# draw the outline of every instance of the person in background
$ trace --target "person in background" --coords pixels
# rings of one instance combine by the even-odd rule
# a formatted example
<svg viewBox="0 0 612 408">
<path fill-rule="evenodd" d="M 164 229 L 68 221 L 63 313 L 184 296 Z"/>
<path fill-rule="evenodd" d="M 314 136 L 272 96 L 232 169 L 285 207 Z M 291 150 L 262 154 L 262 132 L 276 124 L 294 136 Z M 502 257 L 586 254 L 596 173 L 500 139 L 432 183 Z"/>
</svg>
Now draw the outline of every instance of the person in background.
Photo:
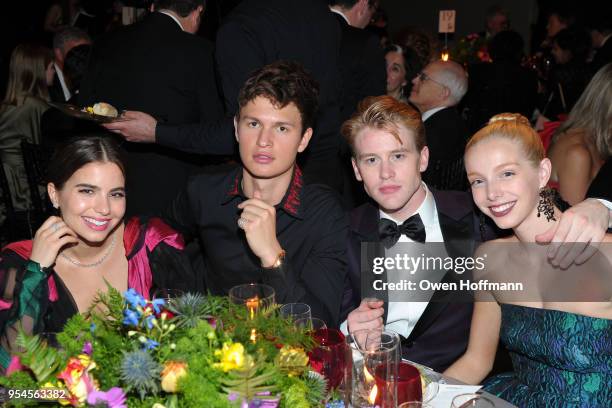
<svg viewBox="0 0 612 408">
<path fill-rule="evenodd" d="M 385 55 L 387 74 L 387 94 L 394 97 L 402 102 L 407 103 L 412 89 L 412 79 L 420 72 L 423 67 L 417 54 L 412 48 L 399 46 L 394 44 L 385 49 Z"/>
<path fill-rule="evenodd" d="M 51 151 L 65 140 L 80 134 L 93 134 L 103 132 L 97 124 L 87 120 L 75 118 L 67 115 L 61 111 L 52 107 L 42 114 L 40 126 L 42 135 L 41 144 L 45 146 Z M 81 44 L 71 49 L 66 56 L 64 63 L 64 79 L 69 91 L 72 96 L 68 103 L 75 104 L 78 96 L 81 82 L 87 66 L 91 49 L 91 45 L 87 44 Z"/>
<path fill-rule="evenodd" d="M 591 72 L 595 73 L 602 67 L 612 61 L 612 5 L 602 5 L 595 8 L 591 11 L 592 15 L 587 24 L 590 29 L 591 39 L 595 54 L 590 64 L 590 68 Z M 599 7 L 604 7 L 603 10 Z"/>
<path fill-rule="evenodd" d="M 155 2 L 155 11 L 146 16 L 143 20 L 115 31 L 99 38 L 94 42 L 88 68 L 82 81 L 78 100 L 80 106 L 91 106 L 99 102 L 109 103 L 120 110 L 137 110 L 149 113 L 154 122 L 169 124 L 213 122 L 223 115 L 223 111 L 216 84 L 212 43 L 196 35 L 201 23 L 207 0 L 160 0 Z M 190 175 L 197 171 L 203 162 L 202 152 L 198 155 L 189 154 L 189 149 L 181 151 L 181 141 L 172 136 L 165 139 L 159 136 L 150 144 L 126 143 L 128 172 L 127 184 L 130 195 L 127 211 L 128 215 L 156 215 L 162 212 L 183 187 Z M 232 139 L 224 140 L 220 137 L 215 140 L 214 147 L 228 154 L 232 153 L 234 145 Z M 105 124 L 118 126 L 130 124 L 131 119 Z M 151 191 L 155 191 L 156 199 L 151 201 Z"/>
<path fill-rule="evenodd" d="M 422 179 L 433 188 L 451 190 L 465 190 L 465 178 L 460 170 L 463 150 L 468 137 L 467 125 L 456 108 L 468 89 L 468 76 L 462 66 L 455 62 L 442 60 L 429 63 L 412 81 L 413 87 L 408 100 L 420 110 L 424 124 L 429 152 L 429 166 Z"/>
<path fill-rule="evenodd" d="M 563 199 L 572 205 L 584 199 L 587 190 L 604 162 L 612 153 L 612 62 L 600 69 L 590 82 L 570 113 L 568 119 L 557 128 L 547 153 L 552 163 L 550 186 L 557 188 Z"/>
<path fill-rule="evenodd" d="M 468 90 L 463 102 L 468 121 L 470 132 L 475 132 L 487 123 L 490 118 L 496 114 L 506 112 L 518 112 L 527 117 L 531 117 L 538 101 L 538 83 L 536 73 L 522 66 L 521 62 L 524 54 L 524 42 L 521 36 L 516 31 L 506 30 L 494 36 L 487 45 L 493 63 L 478 63 L 469 67 Z"/>
<path fill-rule="evenodd" d="M 0 153 L 10 192 L 15 210 L 28 210 L 31 206 L 31 199 L 22 155 L 21 144 L 23 140 L 35 144 L 39 144 L 41 140 L 40 120 L 42 115 L 48 108 L 47 102 L 49 98 L 48 86 L 52 84 L 54 72 L 53 56 L 50 50 L 41 46 L 28 44 L 23 44 L 16 47 L 11 56 L 7 89 L 5 96 L 0 107 Z"/>
<path fill-rule="evenodd" d="M 562 29 L 553 39 L 551 52 L 555 62 L 546 83 L 546 91 L 544 104 L 541 110 L 543 116 L 551 120 L 562 119 L 572 108 L 588 84 L 591 74 L 586 60 L 590 50 L 591 42 L 589 35 L 584 29 L 577 27 Z"/>
<path fill-rule="evenodd" d="M 508 16 L 508 12 L 504 8 L 499 5 L 494 5 L 489 7 L 486 11 L 485 20 L 485 30 L 484 34 L 485 38 L 489 39 L 501 32 L 510 29 L 510 21 Z"/>
<path fill-rule="evenodd" d="M 88 34 L 76 27 L 65 27 L 55 33 L 53 40 L 53 51 L 55 58 L 54 67 L 55 65 L 55 79 L 50 90 L 51 100 L 57 102 L 65 102 L 71 99 L 73 95 L 66 83 L 64 71 L 64 64 L 67 56 L 71 49 L 80 45 L 90 45 L 92 41 Z"/>
</svg>

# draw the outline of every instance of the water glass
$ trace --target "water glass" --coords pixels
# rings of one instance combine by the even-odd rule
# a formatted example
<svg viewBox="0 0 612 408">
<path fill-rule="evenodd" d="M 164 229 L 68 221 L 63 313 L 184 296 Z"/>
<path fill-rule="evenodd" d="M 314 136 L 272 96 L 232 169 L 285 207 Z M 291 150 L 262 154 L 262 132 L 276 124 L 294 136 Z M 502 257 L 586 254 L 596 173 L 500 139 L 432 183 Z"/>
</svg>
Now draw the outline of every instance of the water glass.
<svg viewBox="0 0 612 408">
<path fill-rule="evenodd" d="M 301 319 L 311 319 L 311 309 L 309 305 L 304 303 L 288 303 L 280 307 L 279 312 L 280 316 L 287 319 L 290 319 L 294 322 Z"/>
<path fill-rule="evenodd" d="M 346 339 L 346 349 L 345 382 L 346 386 L 345 403 L 357 407 L 366 407 L 395 408 L 397 404 L 397 373 L 400 353 L 399 348 L 400 341 L 397 333 L 378 330 L 361 330 L 351 333 Z"/>
</svg>

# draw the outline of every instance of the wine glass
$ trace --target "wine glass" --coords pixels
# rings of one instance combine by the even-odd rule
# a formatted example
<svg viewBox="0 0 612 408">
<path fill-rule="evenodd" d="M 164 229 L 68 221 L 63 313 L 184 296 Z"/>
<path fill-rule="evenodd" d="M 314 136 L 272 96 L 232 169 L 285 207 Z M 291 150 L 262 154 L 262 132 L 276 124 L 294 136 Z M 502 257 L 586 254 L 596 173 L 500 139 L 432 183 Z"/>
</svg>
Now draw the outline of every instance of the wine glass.
<svg viewBox="0 0 612 408">
<path fill-rule="evenodd" d="M 311 319 L 311 309 L 309 305 L 304 303 L 289 303 L 283 305 L 279 310 L 280 316 L 287 319 L 291 319 L 294 322 L 301 319 Z"/>
<path fill-rule="evenodd" d="M 175 300 L 180 297 L 184 295 L 184 291 L 179 289 L 167 288 L 160 288 L 155 291 L 153 295 L 153 299 L 164 299 L 166 307 L 170 307 Z"/>
</svg>

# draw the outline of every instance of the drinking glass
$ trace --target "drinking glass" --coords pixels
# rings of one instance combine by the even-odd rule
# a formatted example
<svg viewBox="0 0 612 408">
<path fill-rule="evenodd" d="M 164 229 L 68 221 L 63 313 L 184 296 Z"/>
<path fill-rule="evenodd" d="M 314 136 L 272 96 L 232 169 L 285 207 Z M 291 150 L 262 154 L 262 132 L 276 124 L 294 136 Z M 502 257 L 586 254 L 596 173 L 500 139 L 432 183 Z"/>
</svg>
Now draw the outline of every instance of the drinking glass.
<svg viewBox="0 0 612 408">
<path fill-rule="evenodd" d="M 480 394 L 472 393 L 462 394 L 455 396 L 452 401 L 451 408 L 494 408 L 495 404 L 491 400 Z"/>
<path fill-rule="evenodd" d="M 345 336 L 338 330 L 325 327 L 313 330 L 312 335 L 318 344 L 308 353 L 310 366 L 315 371 L 325 376 L 328 382 L 329 389 L 337 388 L 342 382 L 344 375 L 345 347 Z"/>
<path fill-rule="evenodd" d="M 301 319 L 311 319 L 311 309 L 309 305 L 304 303 L 289 303 L 283 305 L 279 310 L 280 316 L 287 319 L 291 319 L 294 322 Z"/>
<path fill-rule="evenodd" d="M 400 361 L 398 366 L 397 375 L 397 400 L 398 404 L 410 401 L 422 401 L 422 393 L 421 378 L 419 370 L 414 366 L 406 362 Z"/>
<path fill-rule="evenodd" d="M 241 305 L 245 305 L 249 312 L 249 318 L 253 319 L 258 312 L 263 308 L 267 308 L 273 305 L 275 301 L 275 292 L 272 287 L 264 284 L 249 283 L 235 286 L 230 289 L 229 294 L 230 301 L 234 304 Z"/>
<path fill-rule="evenodd" d="M 358 330 L 347 336 L 345 375 L 346 391 L 345 402 L 353 406 L 366 407 L 395 408 L 397 404 L 397 373 L 399 361 L 399 346 L 400 342 L 398 333 L 377 330 Z"/>
<path fill-rule="evenodd" d="M 326 324 L 323 320 L 316 318 L 303 318 L 297 319 L 294 323 L 296 327 L 305 329 L 308 331 L 314 332 L 318 330 L 327 328 Z"/>
</svg>

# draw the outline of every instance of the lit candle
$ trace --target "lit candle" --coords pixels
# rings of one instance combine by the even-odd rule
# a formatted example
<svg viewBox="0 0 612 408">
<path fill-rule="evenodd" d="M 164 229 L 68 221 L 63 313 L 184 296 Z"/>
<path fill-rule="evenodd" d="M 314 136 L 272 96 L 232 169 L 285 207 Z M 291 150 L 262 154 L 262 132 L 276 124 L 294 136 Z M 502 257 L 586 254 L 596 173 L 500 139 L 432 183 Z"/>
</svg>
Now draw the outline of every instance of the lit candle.
<svg viewBox="0 0 612 408">
<path fill-rule="evenodd" d="M 257 309 L 259 306 L 259 297 L 256 295 L 255 297 L 247 299 L 246 302 L 246 307 L 247 307 L 249 311 L 249 315 L 250 319 L 254 319 L 255 313 Z"/>
<path fill-rule="evenodd" d="M 444 61 L 448 61 L 449 59 L 449 55 L 448 50 L 447 52 L 446 50 L 442 52 L 441 56 L 441 60 Z"/>
<path fill-rule="evenodd" d="M 369 394 L 368 400 L 370 404 L 375 404 L 376 402 L 378 391 L 377 385 L 374 385 Z"/>
</svg>

